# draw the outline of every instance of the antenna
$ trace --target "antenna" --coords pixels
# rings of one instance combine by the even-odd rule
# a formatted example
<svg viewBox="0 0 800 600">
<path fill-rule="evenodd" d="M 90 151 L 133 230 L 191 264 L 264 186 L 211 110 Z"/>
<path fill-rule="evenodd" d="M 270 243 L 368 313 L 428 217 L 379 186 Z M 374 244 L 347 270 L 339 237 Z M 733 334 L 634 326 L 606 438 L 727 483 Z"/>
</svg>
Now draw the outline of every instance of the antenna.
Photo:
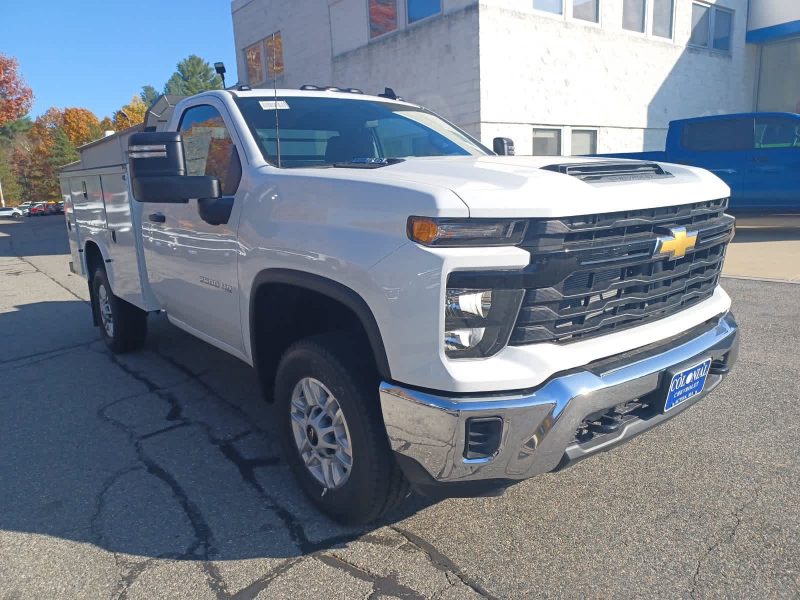
<svg viewBox="0 0 800 600">
<path fill-rule="evenodd" d="M 274 97 L 273 95 L 275 118 L 276 140 L 277 162 L 277 167 L 281 168 L 281 153 L 280 144 L 279 121 L 279 115 L 277 93 L 277 66 L 276 61 L 277 51 L 275 33 L 273 32 L 271 36 L 272 46 L 272 57 L 273 87 Z"/>
</svg>

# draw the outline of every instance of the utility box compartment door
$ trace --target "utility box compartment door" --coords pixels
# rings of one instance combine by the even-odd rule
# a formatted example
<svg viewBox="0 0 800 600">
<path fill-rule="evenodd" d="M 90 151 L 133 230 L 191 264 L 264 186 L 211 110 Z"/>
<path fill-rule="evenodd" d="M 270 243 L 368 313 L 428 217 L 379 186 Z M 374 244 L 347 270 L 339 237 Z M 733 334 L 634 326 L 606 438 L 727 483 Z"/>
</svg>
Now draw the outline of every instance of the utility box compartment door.
<svg viewBox="0 0 800 600">
<path fill-rule="evenodd" d="M 100 175 L 107 225 L 106 240 L 109 257 L 112 261 L 107 266 L 107 271 L 113 271 L 113 278 L 110 282 L 115 295 L 139 307 L 144 307 L 139 265 L 139 250 L 136 238 L 136 229 L 132 212 L 127 177 L 124 170 L 121 168 L 117 171 Z"/>
<path fill-rule="evenodd" d="M 69 179 L 63 178 L 60 181 L 61 192 L 64 203 L 64 212 L 70 249 L 72 267 L 75 273 L 85 275 L 82 264 L 80 251 L 81 242 L 78 228 L 75 221 L 75 215 L 72 200 L 72 196 Z"/>
</svg>

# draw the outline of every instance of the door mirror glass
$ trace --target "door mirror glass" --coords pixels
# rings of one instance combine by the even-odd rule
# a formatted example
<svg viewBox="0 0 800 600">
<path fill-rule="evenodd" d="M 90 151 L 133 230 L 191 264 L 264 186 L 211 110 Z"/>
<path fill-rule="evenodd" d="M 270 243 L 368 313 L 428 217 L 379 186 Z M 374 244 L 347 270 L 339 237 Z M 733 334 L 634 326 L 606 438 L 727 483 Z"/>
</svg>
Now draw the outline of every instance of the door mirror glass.
<svg viewBox="0 0 800 600">
<path fill-rule="evenodd" d="M 218 178 L 205 176 L 186 176 L 183 144 L 179 133 L 167 132 L 147 132 L 134 134 L 129 137 L 128 150 L 129 173 L 134 198 L 141 202 L 181 203 L 194 198 L 221 198 L 221 186 Z"/>
</svg>

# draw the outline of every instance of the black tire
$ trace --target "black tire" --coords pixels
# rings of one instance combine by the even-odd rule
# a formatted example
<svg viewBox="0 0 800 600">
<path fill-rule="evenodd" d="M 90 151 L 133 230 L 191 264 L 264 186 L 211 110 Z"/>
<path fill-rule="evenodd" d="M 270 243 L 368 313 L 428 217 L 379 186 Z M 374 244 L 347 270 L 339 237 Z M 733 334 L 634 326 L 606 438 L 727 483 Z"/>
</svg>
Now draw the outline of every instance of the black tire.
<svg viewBox="0 0 800 600">
<path fill-rule="evenodd" d="M 145 342 L 147 333 L 147 313 L 127 302 L 115 296 L 111 290 L 105 270 L 101 267 L 95 271 L 92 281 L 92 308 L 94 312 L 96 322 L 100 328 L 103 339 L 111 351 L 118 354 L 134 351 L 142 348 Z M 111 321 L 109 328 L 107 319 Z"/>
<path fill-rule="evenodd" d="M 330 333 L 312 337 L 293 344 L 282 357 L 276 375 L 274 408 L 277 412 L 278 433 L 283 454 L 305 493 L 320 510 L 336 521 L 350 525 L 366 524 L 376 520 L 397 506 L 408 494 L 408 484 L 391 451 L 380 409 L 378 393 L 378 379 L 373 366 L 363 358 L 366 351 L 355 336 L 344 333 Z M 308 377 L 318 380 L 335 396 L 347 424 L 353 464 L 347 478 L 339 487 L 330 488 L 318 480 L 305 465 L 294 437 L 291 414 L 292 393 L 301 380 Z"/>
</svg>

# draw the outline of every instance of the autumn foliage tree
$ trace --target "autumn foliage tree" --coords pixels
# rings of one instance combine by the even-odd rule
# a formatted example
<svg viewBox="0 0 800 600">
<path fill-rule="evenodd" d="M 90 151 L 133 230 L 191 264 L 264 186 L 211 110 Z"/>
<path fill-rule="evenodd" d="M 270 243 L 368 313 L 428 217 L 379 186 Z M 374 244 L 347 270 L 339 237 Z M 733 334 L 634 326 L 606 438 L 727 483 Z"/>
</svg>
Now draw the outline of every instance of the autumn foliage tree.
<svg viewBox="0 0 800 600">
<path fill-rule="evenodd" d="M 21 142 L 16 145 L 11 157 L 11 163 L 21 190 L 21 199 L 35 201 L 55 199 L 60 196 L 58 173 L 61 167 L 78 159 L 79 155 L 76 148 L 102 136 L 100 122 L 92 112 L 83 108 L 68 108 L 63 110 L 56 108 L 50 108 L 35 120 Z"/>
<path fill-rule="evenodd" d="M 114 113 L 113 120 L 114 130 L 120 131 L 129 127 L 143 123 L 148 107 L 140 96 L 134 96 L 130 102 Z"/>
<path fill-rule="evenodd" d="M 0 54 L 0 126 L 23 117 L 31 109 L 33 98 L 33 92 L 25 83 L 18 71 L 18 62 L 12 57 Z"/>
<path fill-rule="evenodd" d="M 63 112 L 61 127 L 69 140 L 76 148 L 94 140 L 99 139 L 103 135 L 99 120 L 92 112 L 84 108 L 66 108 Z"/>
</svg>

